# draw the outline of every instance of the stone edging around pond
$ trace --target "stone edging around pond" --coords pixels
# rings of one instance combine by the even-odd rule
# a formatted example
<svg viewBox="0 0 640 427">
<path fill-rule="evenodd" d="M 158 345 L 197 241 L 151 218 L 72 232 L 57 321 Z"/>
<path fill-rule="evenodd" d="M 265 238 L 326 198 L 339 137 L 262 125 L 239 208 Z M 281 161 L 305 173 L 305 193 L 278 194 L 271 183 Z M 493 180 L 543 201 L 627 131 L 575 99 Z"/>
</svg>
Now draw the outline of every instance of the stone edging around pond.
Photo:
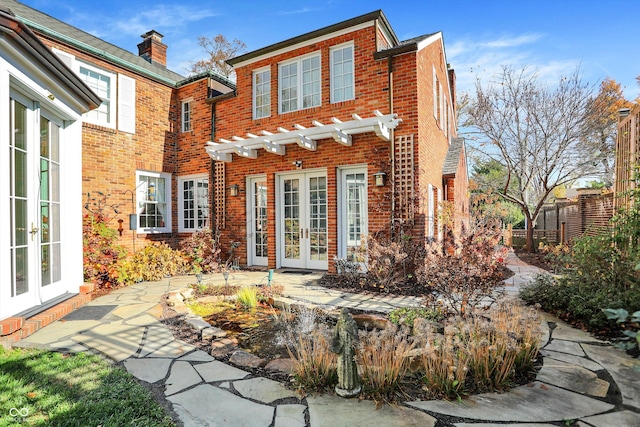
<svg viewBox="0 0 640 427">
<path fill-rule="evenodd" d="M 237 339 L 227 336 L 227 332 L 206 322 L 202 317 L 194 314 L 184 302 L 195 297 L 195 291 L 188 287 L 162 295 L 168 306 L 177 314 L 184 316 L 184 322 L 197 333 L 201 341 L 211 343 L 211 349 L 210 354 L 218 359 L 229 357 L 228 361 L 240 367 L 255 368 L 261 368 L 286 374 L 292 374 L 293 362 L 290 358 L 280 358 L 269 360 L 264 359 L 243 350 L 239 349 Z M 337 308 L 327 311 L 321 306 L 284 297 L 277 297 L 270 303 L 274 307 L 281 310 L 290 310 L 297 306 L 305 306 L 312 309 L 322 309 L 337 319 L 339 312 Z M 378 329 L 383 329 L 391 323 L 387 318 L 380 314 L 372 312 L 352 315 L 360 328 L 371 327 Z M 218 302 L 229 298 L 225 296 L 209 296 L 200 298 L 199 302 Z"/>
</svg>

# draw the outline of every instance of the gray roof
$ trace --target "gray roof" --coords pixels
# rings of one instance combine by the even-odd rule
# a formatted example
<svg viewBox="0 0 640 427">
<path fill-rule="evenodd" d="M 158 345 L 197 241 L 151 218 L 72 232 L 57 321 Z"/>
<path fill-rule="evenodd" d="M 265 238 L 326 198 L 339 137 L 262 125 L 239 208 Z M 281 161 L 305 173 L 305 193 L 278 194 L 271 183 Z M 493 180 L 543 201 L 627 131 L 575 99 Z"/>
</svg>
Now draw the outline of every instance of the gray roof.
<svg viewBox="0 0 640 427">
<path fill-rule="evenodd" d="M 444 176 L 449 175 L 456 175 L 461 154 L 464 154 L 464 138 L 453 138 L 450 145 L 443 165 L 443 169 L 442 173 Z"/>
<path fill-rule="evenodd" d="M 54 54 L 44 45 L 38 37 L 7 8 L 0 4 L 0 35 L 4 38 L 13 40 L 26 57 L 36 64 L 39 69 L 46 72 L 57 83 L 57 87 L 71 95 L 88 111 L 98 107 L 102 102 L 100 98 Z"/>
<path fill-rule="evenodd" d="M 0 0 L 0 5 L 10 9 L 17 17 L 35 32 L 44 34 L 63 43 L 90 54 L 101 59 L 163 83 L 173 85 L 177 82 L 184 79 L 184 76 L 174 72 L 161 65 L 151 63 L 141 57 L 107 42 L 101 39 L 39 11 L 14 0 Z"/>
</svg>

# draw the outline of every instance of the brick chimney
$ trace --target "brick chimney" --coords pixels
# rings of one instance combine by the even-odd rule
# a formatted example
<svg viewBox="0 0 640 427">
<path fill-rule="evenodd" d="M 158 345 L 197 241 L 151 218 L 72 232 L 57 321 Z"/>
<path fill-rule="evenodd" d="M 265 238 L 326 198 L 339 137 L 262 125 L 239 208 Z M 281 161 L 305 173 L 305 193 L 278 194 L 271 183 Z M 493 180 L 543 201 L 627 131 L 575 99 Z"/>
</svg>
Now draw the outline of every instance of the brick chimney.
<svg viewBox="0 0 640 427">
<path fill-rule="evenodd" d="M 163 35 L 153 30 L 152 30 L 140 36 L 144 39 L 138 46 L 139 52 L 139 56 L 154 64 L 158 64 L 166 67 L 166 56 L 167 46 L 162 41 Z"/>
</svg>

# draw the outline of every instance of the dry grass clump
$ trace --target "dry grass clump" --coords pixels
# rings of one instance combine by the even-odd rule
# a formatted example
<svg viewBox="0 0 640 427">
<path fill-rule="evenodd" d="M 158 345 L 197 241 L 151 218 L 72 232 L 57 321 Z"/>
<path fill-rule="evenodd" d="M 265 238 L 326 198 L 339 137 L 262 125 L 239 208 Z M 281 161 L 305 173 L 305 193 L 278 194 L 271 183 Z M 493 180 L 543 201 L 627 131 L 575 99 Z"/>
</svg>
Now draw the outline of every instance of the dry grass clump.
<svg viewBox="0 0 640 427">
<path fill-rule="evenodd" d="M 356 356 L 356 361 L 360 369 L 361 380 L 365 393 L 377 399 L 385 400 L 392 399 L 399 387 L 401 381 L 407 372 L 409 365 L 408 353 L 414 348 L 413 337 L 408 335 L 406 329 L 400 329 L 394 326 L 380 331 L 376 330 L 359 332 L 359 341 Z"/>
<path fill-rule="evenodd" d="M 413 384 L 411 390 L 415 392 L 421 381 L 426 397 L 458 399 L 467 394 L 489 391 L 502 391 L 532 378 L 541 334 L 536 311 L 513 302 L 504 300 L 489 309 L 468 312 L 466 316 L 451 317 L 439 323 L 424 319 L 416 322 L 411 333 L 409 329 L 393 326 L 381 331 L 360 331 L 356 359 L 359 368 L 360 380 L 366 395 L 380 401 L 392 401 L 404 391 L 404 386 Z M 299 386 L 308 391 L 327 390 L 337 383 L 336 355 L 330 351 L 331 329 L 311 311 L 298 313 L 297 321 L 288 334 L 287 347 L 294 364 L 294 375 Z"/>
<path fill-rule="evenodd" d="M 330 340 L 331 332 L 327 326 L 323 324 L 319 324 L 309 333 L 296 333 L 291 337 L 287 349 L 289 355 L 293 361 L 293 372 L 295 380 L 302 389 L 309 390 L 322 390 L 327 389 L 337 383 L 337 370 L 336 365 L 337 359 L 337 355 L 330 351 Z"/>
<path fill-rule="evenodd" d="M 461 394 L 491 391 L 503 391 L 514 385 L 517 380 L 533 373 L 540 335 L 539 321 L 535 312 L 516 303 L 504 301 L 487 311 L 476 312 L 463 318 L 457 317 L 447 321 L 442 333 L 435 332 L 433 326 L 426 325 L 419 331 L 414 331 L 422 349 L 421 359 L 425 374 L 424 379 L 428 393 L 434 397 L 459 398 Z"/>
</svg>

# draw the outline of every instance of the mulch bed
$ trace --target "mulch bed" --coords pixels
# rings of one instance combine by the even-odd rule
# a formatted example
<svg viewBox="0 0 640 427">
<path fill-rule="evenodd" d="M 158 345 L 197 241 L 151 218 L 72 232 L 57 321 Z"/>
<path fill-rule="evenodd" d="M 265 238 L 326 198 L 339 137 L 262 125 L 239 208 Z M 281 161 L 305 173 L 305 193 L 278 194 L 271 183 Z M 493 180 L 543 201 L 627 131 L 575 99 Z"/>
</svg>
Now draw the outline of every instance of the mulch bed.
<svg viewBox="0 0 640 427">
<path fill-rule="evenodd" d="M 515 253 L 519 259 L 526 263 L 543 269 L 547 271 L 552 272 L 553 268 L 552 264 L 547 260 L 545 258 L 546 255 L 541 253 L 531 253 L 527 252 L 523 249 L 514 249 Z"/>
</svg>

